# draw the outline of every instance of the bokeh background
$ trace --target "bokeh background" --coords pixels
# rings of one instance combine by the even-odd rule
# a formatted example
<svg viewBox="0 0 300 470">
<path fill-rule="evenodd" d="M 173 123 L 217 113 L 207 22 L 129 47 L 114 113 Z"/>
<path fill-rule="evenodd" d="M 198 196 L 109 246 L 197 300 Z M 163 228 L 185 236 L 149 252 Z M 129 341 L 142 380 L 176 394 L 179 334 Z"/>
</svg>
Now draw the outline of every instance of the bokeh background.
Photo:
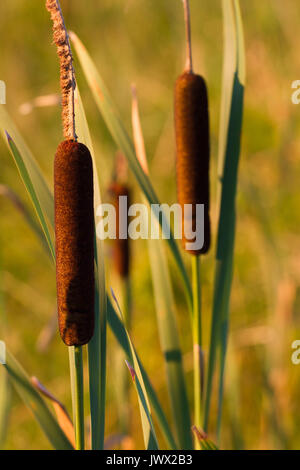
<svg viewBox="0 0 300 470">
<path fill-rule="evenodd" d="M 300 449 L 300 367 L 291 363 L 291 342 L 300 338 L 300 191 L 300 108 L 291 103 L 291 83 L 300 77 L 300 57 L 298 47 L 300 5 L 297 0 L 241 0 L 246 42 L 247 74 L 238 199 L 238 216 L 234 278 L 231 306 L 230 342 L 227 365 L 222 442 L 222 448 L 273 449 Z M 184 65 L 184 29 L 181 0 L 61 0 L 67 26 L 79 35 L 95 60 L 130 131 L 130 86 L 133 81 L 138 89 L 142 122 L 153 183 L 162 202 L 176 201 L 173 117 L 173 86 Z M 50 322 L 55 310 L 55 277 L 51 262 L 23 218 L 5 197 L 0 196 L 0 275 L 1 311 L 0 336 L 30 374 L 35 375 L 71 410 L 67 351 L 56 331 L 50 344 L 41 351 L 41 333 Z M 58 59 L 52 42 L 50 18 L 42 0 L 2 0 L 0 10 L 0 77 L 7 85 L 7 107 L 39 162 L 52 188 L 54 152 L 62 137 L 59 105 L 34 109 L 27 115 L 21 105 L 41 95 L 59 93 Z M 220 0 L 201 2 L 191 0 L 193 46 L 195 70 L 205 76 L 209 91 L 212 144 L 212 220 L 216 227 L 216 168 L 222 68 L 222 12 Z M 145 242 L 133 243 L 132 279 L 133 293 L 133 339 L 156 389 L 169 414 L 163 360 L 159 345 L 150 271 Z M 104 201 L 114 167 L 116 148 L 96 108 L 80 68 L 75 59 L 75 68 L 94 142 Z M 1 444 L 6 449 L 48 449 L 49 445 L 32 416 L 12 390 L 9 416 L 5 439 Z M 190 325 L 182 290 L 176 271 L 172 269 L 186 374 L 191 398 L 192 393 L 192 363 Z M 108 348 L 107 436 L 118 434 L 118 422 L 115 371 L 116 343 L 109 333 Z M 5 144 L 0 141 L 0 184 L 10 185 L 32 213 L 31 204 Z M 211 312 L 214 246 L 203 263 L 204 350 L 207 350 Z M 132 446 L 143 448 L 137 400 L 134 391 L 128 404 L 132 420 Z M 109 283 L 118 292 L 118 283 L 110 264 L 111 246 L 106 246 Z M 140 200 L 139 190 L 130 175 L 136 202 Z"/>
</svg>

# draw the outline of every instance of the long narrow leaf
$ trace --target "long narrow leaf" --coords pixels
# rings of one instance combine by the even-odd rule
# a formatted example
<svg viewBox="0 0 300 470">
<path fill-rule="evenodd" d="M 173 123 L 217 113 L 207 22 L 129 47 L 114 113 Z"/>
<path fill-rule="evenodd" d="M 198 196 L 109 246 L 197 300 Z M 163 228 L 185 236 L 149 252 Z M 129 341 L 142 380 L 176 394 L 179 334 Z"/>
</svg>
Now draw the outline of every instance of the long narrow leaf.
<svg viewBox="0 0 300 470">
<path fill-rule="evenodd" d="M 34 186 L 32 182 L 32 178 L 29 173 L 26 166 L 25 162 L 17 147 L 9 134 L 7 135 L 8 144 L 20 174 L 26 188 L 30 196 L 37 214 L 39 220 L 43 229 L 51 253 L 54 259 L 55 257 L 55 252 L 52 237 L 51 237 L 44 213 L 41 206 L 40 200 Z"/>
<path fill-rule="evenodd" d="M 191 434 L 191 427 L 189 407 L 184 375 L 182 360 L 182 355 L 179 338 L 174 297 L 163 240 L 147 239 L 152 276 L 158 327 L 159 330 L 160 342 L 164 357 L 167 376 L 168 390 L 170 398 L 173 420 L 175 424 L 178 443 L 180 449 L 193 449 L 193 444 Z M 134 137 L 136 152 L 138 158 L 144 171 L 148 174 L 148 167 L 143 135 L 140 120 L 138 106 L 138 102 L 135 90 L 133 88 L 132 114 L 132 118 Z M 156 224 L 155 230 L 159 232 L 159 224 L 156 219 L 151 223 Z M 147 204 L 147 202 L 144 197 L 144 203 Z"/>
<path fill-rule="evenodd" d="M 72 450 L 73 448 L 71 444 L 65 435 L 52 414 L 49 410 L 44 400 L 31 384 L 30 380 L 24 370 L 12 355 L 6 349 L 6 363 L 4 366 L 16 390 L 22 399 L 34 415 L 52 446 L 58 450 Z"/>
<path fill-rule="evenodd" d="M 46 388 L 36 377 L 31 377 L 31 382 L 34 387 L 45 397 L 50 400 L 54 409 L 57 419 L 59 425 L 63 431 L 74 448 L 75 448 L 75 436 L 73 423 L 64 405 L 48 390 Z"/>
<path fill-rule="evenodd" d="M 238 0 L 223 0 L 224 24 L 224 42 L 225 46 L 223 76 L 223 97 L 221 111 L 219 169 L 220 214 L 219 219 L 216 258 L 215 285 L 213 303 L 213 313 L 207 383 L 204 427 L 207 431 L 208 424 L 213 378 L 216 362 L 217 352 L 220 351 L 219 399 L 218 422 L 218 434 L 220 429 L 223 391 L 223 381 L 227 343 L 230 295 L 232 280 L 235 225 L 235 203 L 237 187 L 238 166 L 240 153 L 240 141 L 242 125 L 244 87 L 245 81 L 245 57 L 242 22 L 240 13 Z"/>
<path fill-rule="evenodd" d="M 20 153 L 29 176 L 35 189 L 36 194 L 44 215 L 48 220 L 53 227 L 54 221 L 54 207 L 52 194 L 45 180 L 37 163 L 32 154 L 11 118 L 10 117 L 4 106 L 0 106 L 0 127 L 2 131 L 1 133 L 7 145 L 6 131 L 10 135 Z"/>
<path fill-rule="evenodd" d="M 9 200 L 15 208 L 24 218 L 28 224 L 35 233 L 40 240 L 48 254 L 52 255 L 49 250 L 49 246 L 46 240 L 45 241 L 45 236 L 44 232 L 40 228 L 39 224 L 20 198 L 9 186 L 0 183 L 0 196 L 2 196 Z"/>
<path fill-rule="evenodd" d="M 143 431 L 145 446 L 146 450 L 158 450 L 158 444 L 153 424 L 150 407 L 149 401 L 143 379 L 137 356 L 129 335 L 128 331 L 125 329 L 127 336 L 131 354 L 131 359 L 133 362 L 133 368 L 127 361 L 127 365 L 129 369 L 137 392 L 139 403 L 141 419 Z M 112 294 L 118 309 L 121 319 L 123 316 L 118 302 L 112 290 Z"/>
<path fill-rule="evenodd" d="M 174 438 L 167 419 L 147 374 L 136 352 L 137 358 L 143 379 L 145 386 L 153 411 L 154 411 L 161 430 L 170 449 L 176 449 L 176 442 Z M 110 327 L 115 336 L 130 362 L 131 359 L 131 348 L 125 328 L 119 316 L 116 312 L 108 296 L 107 301 L 107 316 Z"/>
</svg>

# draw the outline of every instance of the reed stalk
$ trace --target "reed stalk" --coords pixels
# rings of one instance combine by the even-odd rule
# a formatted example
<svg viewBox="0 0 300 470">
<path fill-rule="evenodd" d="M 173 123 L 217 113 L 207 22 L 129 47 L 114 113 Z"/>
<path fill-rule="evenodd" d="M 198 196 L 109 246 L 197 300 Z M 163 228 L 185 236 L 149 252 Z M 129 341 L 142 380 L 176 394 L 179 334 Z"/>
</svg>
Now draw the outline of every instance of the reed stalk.
<svg viewBox="0 0 300 470">
<path fill-rule="evenodd" d="M 201 358 L 202 342 L 201 305 L 201 286 L 200 263 L 200 256 L 192 256 L 192 277 L 193 299 L 193 346 L 194 368 L 193 372 L 194 374 L 194 424 L 197 428 L 201 428 L 202 424 L 202 414 L 201 410 L 202 396 L 202 388 L 203 366 Z M 197 438 L 195 442 L 197 448 L 200 447 Z"/>
<path fill-rule="evenodd" d="M 84 450 L 85 444 L 84 416 L 84 390 L 83 371 L 83 367 L 82 346 L 74 346 L 75 364 L 75 434 L 76 450 Z"/>
</svg>

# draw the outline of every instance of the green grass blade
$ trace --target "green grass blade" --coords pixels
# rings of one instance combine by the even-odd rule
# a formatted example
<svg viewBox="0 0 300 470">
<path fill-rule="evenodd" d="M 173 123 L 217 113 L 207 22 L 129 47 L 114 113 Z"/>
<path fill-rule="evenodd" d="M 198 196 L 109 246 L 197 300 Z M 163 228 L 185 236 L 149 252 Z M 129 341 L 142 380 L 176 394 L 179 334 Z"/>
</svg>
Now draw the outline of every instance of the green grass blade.
<svg viewBox="0 0 300 470">
<path fill-rule="evenodd" d="M 20 153 L 15 143 L 12 139 L 10 135 L 7 134 L 7 139 L 9 147 L 18 169 L 24 184 L 28 192 L 33 204 L 37 214 L 39 220 L 44 232 L 51 253 L 54 259 L 55 257 L 55 252 L 52 238 L 50 234 L 49 230 L 39 198 L 35 188 L 36 186 L 33 182 L 33 180 L 28 171 L 25 161 L 23 157 Z"/>
<path fill-rule="evenodd" d="M 130 336 L 127 330 L 125 329 L 128 340 L 129 345 L 131 354 L 131 360 L 133 363 L 133 367 L 127 360 L 126 362 L 130 372 L 138 397 L 141 419 L 143 431 L 145 446 L 145 450 L 158 450 L 158 444 L 152 419 L 149 401 L 138 359 L 135 350 L 131 341 Z M 112 290 L 112 295 L 115 302 L 121 318 L 124 318 L 122 313 L 118 302 Z"/>
<path fill-rule="evenodd" d="M 191 426 L 189 406 L 184 375 L 182 359 L 182 354 L 179 339 L 176 317 L 176 311 L 172 288 L 167 263 L 165 251 L 161 240 L 149 240 L 148 242 L 153 284 L 158 326 L 161 346 L 164 357 L 167 376 L 167 380 L 173 419 L 175 425 L 177 438 L 180 449 L 192 449 L 193 445 L 191 435 Z"/>
<path fill-rule="evenodd" d="M 152 386 L 148 376 L 137 354 L 136 354 L 146 390 L 153 410 L 155 414 L 162 433 L 170 449 L 176 449 L 176 443 L 173 435 L 168 423 L 168 421 Z M 130 345 L 124 325 L 116 312 L 111 302 L 109 296 L 107 299 L 107 318 L 111 329 L 130 362 L 131 359 L 131 350 Z"/>
<path fill-rule="evenodd" d="M 133 143 L 128 134 L 116 109 L 104 83 L 93 61 L 82 43 L 75 33 L 71 33 L 70 36 L 88 83 L 95 99 L 97 105 L 116 144 L 122 151 L 128 160 L 130 167 L 147 199 L 150 204 L 160 204 L 149 179 L 143 170 L 136 156 Z M 178 246 L 172 235 L 168 240 L 169 245 L 180 273 L 182 277 L 187 298 L 190 308 L 192 305 L 192 294 L 189 280 Z M 165 219 L 166 227 L 168 224 Z M 162 224 L 162 217 L 160 221 Z"/>
<path fill-rule="evenodd" d="M 133 368 L 130 364 L 126 361 L 128 367 L 138 396 L 143 431 L 145 446 L 145 450 L 157 450 L 159 449 L 157 440 L 154 428 L 148 399 L 146 393 L 140 369 Z M 137 367 L 139 366 L 135 357 L 134 361 Z"/>
<path fill-rule="evenodd" d="M 21 199 L 9 186 L 0 183 L 0 195 L 10 201 L 14 207 L 24 218 L 42 244 L 48 254 L 52 255 L 49 250 L 49 246 L 45 238 L 45 233 L 41 230 L 39 222 L 37 222 L 35 218 L 28 209 Z"/>
<path fill-rule="evenodd" d="M 167 378 L 168 390 L 170 399 L 173 421 L 175 425 L 178 445 L 179 449 L 193 449 L 193 444 L 191 434 L 191 426 L 189 406 L 184 375 L 182 360 L 182 355 L 179 338 L 174 297 L 168 266 L 167 259 L 162 239 L 157 240 L 149 238 L 147 241 L 151 268 L 157 319 L 161 347 L 164 356 Z M 139 161 L 144 171 L 148 174 L 148 166 L 143 134 L 140 119 L 137 95 L 134 86 L 132 92 L 133 97 L 132 102 L 132 121 L 136 154 Z M 153 223 L 153 228 L 156 233 L 160 231 L 159 223 L 156 217 Z M 144 204 L 148 205 L 145 197 L 144 197 Z"/>
<path fill-rule="evenodd" d="M 223 98 L 221 112 L 219 165 L 219 173 L 220 211 L 217 242 L 215 282 L 213 305 L 213 313 L 207 382 L 204 427 L 207 431 L 213 379 L 218 349 L 220 353 L 219 400 L 218 421 L 218 428 L 220 428 L 223 390 L 223 381 L 227 341 L 230 295 L 232 279 L 235 225 L 235 203 L 237 187 L 238 167 L 240 152 L 240 142 L 242 123 L 245 76 L 245 57 L 242 22 L 240 13 L 238 0 L 223 0 L 225 52 L 224 57 L 223 82 Z"/>
<path fill-rule="evenodd" d="M 60 427 L 52 414 L 49 410 L 44 400 L 31 383 L 27 375 L 23 369 L 13 356 L 6 349 L 6 364 L 3 366 L 6 370 L 17 392 L 28 407 L 33 413 L 35 417 L 49 441 L 56 450 L 73 450 L 73 447 Z"/>
<path fill-rule="evenodd" d="M 89 378 L 91 418 L 91 441 L 93 450 L 103 450 L 104 442 L 105 414 L 106 373 L 106 318 L 107 314 L 106 299 L 105 277 L 103 241 L 96 236 L 95 242 L 96 260 L 96 285 L 95 308 L 95 328 L 93 337 L 88 346 Z M 94 199 L 95 215 L 97 208 L 101 203 L 100 187 L 94 151 L 88 124 L 79 91 L 77 86 L 75 96 L 75 105 L 76 129 L 79 141 L 85 144 L 89 149 L 91 153 L 93 161 L 94 185 Z"/>
<path fill-rule="evenodd" d="M 218 450 L 217 446 L 211 441 L 209 440 L 202 440 L 200 444 L 202 450 L 212 451 L 214 450 Z"/>
<path fill-rule="evenodd" d="M 53 196 L 45 180 L 37 163 L 21 135 L 6 110 L 4 106 L 0 106 L 0 126 L 2 136 L 7 144 L 7 140 L 5 131 L 9 134 L 22 156 L 23 161 L 29 176 L 34 186 L 36 194 L 43 212 L 52 226 L 54 225 L 54 213 Z"/>
</svg>

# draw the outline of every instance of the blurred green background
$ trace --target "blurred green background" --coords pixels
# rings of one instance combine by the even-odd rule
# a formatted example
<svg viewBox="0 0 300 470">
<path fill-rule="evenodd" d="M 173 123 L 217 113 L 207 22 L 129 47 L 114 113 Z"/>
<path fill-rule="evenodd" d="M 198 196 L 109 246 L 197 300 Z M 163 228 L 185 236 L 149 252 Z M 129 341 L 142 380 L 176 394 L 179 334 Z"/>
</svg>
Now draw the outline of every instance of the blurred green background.
<svg viewBox="0 0 300 470">
<path fill-rule="evenodd" d="M 247 74 L 238 201 L 238 216 L 234 280 L 232 292 L 230 346 L 228 353 L 222 448 L 300 448 L 300 405 L 299 400 L 300 368 L 291 363 L 291 342 L 300 338 L 300 238 L 299 234 L 300 126 L 300 109 L 291 102 L 291 83 L 300 76 L 300 57 L 297 45 L 300 13 L 298 0 L 241 0 L 246 42 Z M 142 122 L 153 183 L 163 203 L 176 201 L 173 117 L 173 86 L 184 65 L 184 29 L 181 0 L 88 0 L 60 0 L 67 26 L 78 34 L 95 60 L 130 131 L 130 86 L 133 81 L 138 89 Z M 35 375 L 71 410 L 67 351 L 57 333 L 44 353 L 38 349 L 40 335 L 55 311 L 55 278 L 52 264 L 22 217 L 5 198 L 0 196 L 0 290 L 2 294 L 0 336 L 30 374 Z M 0 19 L 0 79 L 5 81 L 7 89 L 7 107 L 39 162 L 52 188 L 54 152 L 62 137 L 59 105 L 34 109 L 24 116 L 19 107 L 39 96 L 59 93 L 59 70 L 55 47 L 52 43 L 51 21 L 43 1 L 2 0 Z M 222 64 L 222 12 L 220 0 L 202 2 L 191 0 L 194 68 L 206 78 L 209 90 L 212 145 L 212 167 L 211 174 L 213 227 L 216 227 L 216 171 Z M 151 276 L 145 243 L 138 241 L 133 244 L 132 278 L 133 282 L 133 339 L 156 389 L 169 414 L 162 353 L 160 351 L 153 298 Z M 96 108 L 75 57 L 75 68 L 95 147 L 103 196 L 105 202 L 117 150 Z M 30 413 L 13 392 L 4 449 L 48 449 L 49 445 Z M 192 351 L 189 318 L 176 270 L 172 269 L 189 392 L 192 392 Z M 119 433 L 114 375 L 116 342 L 108 335 L 108 356 L 107 437 Z M 29 199 L 5 144 L 0 141 L 0 184 L 9 185 L 32 211 Z M 203 262 L 204 346 L 207 351 L 211 313 L 214 247 Z M 137 400 L 133 391 L 130 406 L 133 448 L 143 448 Z M 118 294 L 118 282 L 110 267 L 111 246 L 106 249 L 109 283 Z M 137 203 L 141 196 L 131 175 L 130 180 Z"/>
</svg>

